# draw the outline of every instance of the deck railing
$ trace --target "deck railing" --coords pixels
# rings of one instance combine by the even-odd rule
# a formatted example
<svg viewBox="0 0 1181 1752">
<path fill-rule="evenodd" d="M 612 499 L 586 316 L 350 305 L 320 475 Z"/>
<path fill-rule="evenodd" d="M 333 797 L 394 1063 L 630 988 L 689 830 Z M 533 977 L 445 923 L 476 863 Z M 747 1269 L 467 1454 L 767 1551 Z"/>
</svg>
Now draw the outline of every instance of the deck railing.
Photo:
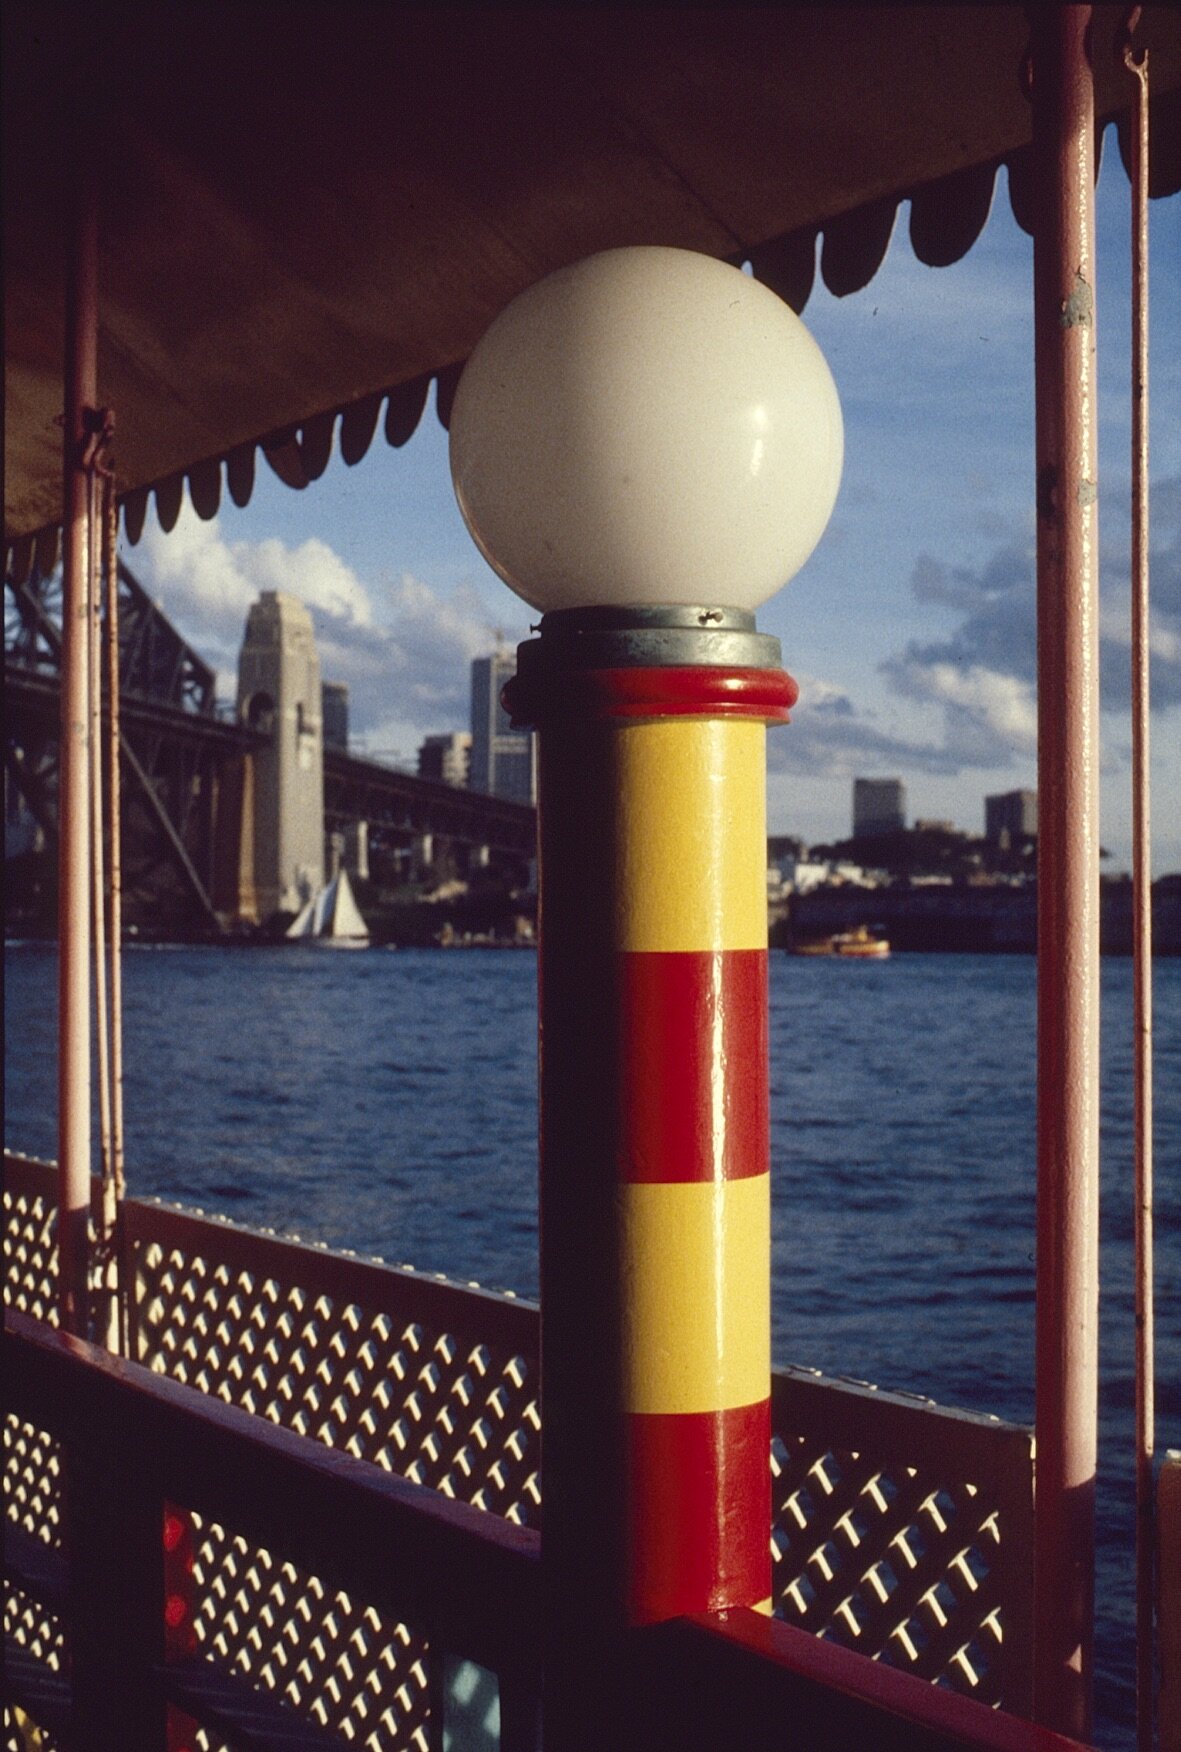
<svg viewBox="0 0 1181 1752">
<path fill-rule="evenodd" d="M 417 1486 L 425 1501 L 517 1552 L 534 1552 L 541 1500 L 536 1384 L 537 1310 L 529 1304 L 153 1204 L 127 1201 L 121 1238 L 132 1358 L 204 1404 L 221 1435 L 209 1443 L 283 1440 L 287 1466 L 315 1442 L 366 1488 Z M 823 1635 L 802 1640 L 831 1661 L 840 1642 L 878 1661 L 1021 1714 L 1028 1709 L 1032 1449 L 1028 1431 L 791 1369 L 774 1376 L 776 1611 L 789 1623 Z M 434 1746 L 445 1712 L 464 1708 L 468 1728 L 496 1705 L 498 1670 L 505 1746 L 522 1731 L 528 1682 L 506 1669 L 484 1644 L 456 1634 L 454 1603 L 439 1606 L 446 1632 L 440 1643 L 437 1620 L 405 1609 L 414 1590 L 347 1586 L 310 1560 L 304 1535 L 280 1522 L 286 1541 L 209 1490 L 178 1494 L 194 1529 L 194 1651 L 205 1668 L 261 1691 L 279 1707 L 359 1745 Z M 10 1414 L 6 1432 L 10 1514 L 25 1575 L 62 1543 L 55 1424 L 38 1392 L 38 1415 Z M 8 1304 L 44 1322 L 53 1319 L 53 1172 L 47 1164 L 6 1157 Z M 44 1670 L 64 1665 L 62 1622 L 31 1585 L 11 1601 L 13 1634 Z"/>
</svg>

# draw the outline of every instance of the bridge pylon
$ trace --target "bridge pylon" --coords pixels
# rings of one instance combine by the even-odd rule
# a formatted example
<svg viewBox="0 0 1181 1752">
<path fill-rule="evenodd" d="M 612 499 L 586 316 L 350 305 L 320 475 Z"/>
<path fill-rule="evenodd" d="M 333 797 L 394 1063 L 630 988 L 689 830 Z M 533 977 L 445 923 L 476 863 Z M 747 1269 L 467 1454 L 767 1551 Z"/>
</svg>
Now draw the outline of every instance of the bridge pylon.
<svg viewBox="0 0 1181 1752">
<path fill-rule="evenodd" d="M 298 599 L 280 591 L 265 591 L 249 612 L 239 663 L 237 711 L 245 726 L 269 734 L 269 741 L 245 755 L 241 792 L 242 834 L 238 870 L 238 917 L 243 922 L 264 922 L 279 913 L 295 913 L 324 882 L 324 813 L 323 734 L 320 665 L 310 613 Z"/>
</svg>

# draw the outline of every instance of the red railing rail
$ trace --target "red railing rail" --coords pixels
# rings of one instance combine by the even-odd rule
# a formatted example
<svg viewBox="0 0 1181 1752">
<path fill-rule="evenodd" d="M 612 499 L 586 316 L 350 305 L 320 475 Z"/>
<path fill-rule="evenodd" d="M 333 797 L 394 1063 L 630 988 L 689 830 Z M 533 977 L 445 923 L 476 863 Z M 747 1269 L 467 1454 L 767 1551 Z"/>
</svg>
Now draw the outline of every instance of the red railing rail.
<svg viewBox="0 0 1181 1752">
<path fill-rule="evenodd" d="M 61 1443 L 67 1480 L 67 1534 L 61 1587 L 70 1643 L 69 1688 L 55 1725 L 60 1742 L 81 1752 L 163 1748 L 167 1705 L 182 1708 L 211 1729 L 258 1748 L 338 1746 L 343 1743 L 201 1657 L 169 1662 L 164 1626 L 165 1578 L 161 1531 L 165 1501 L 213 1518 L 269 1551 L 426 1633 L 432 1648 L 472 1659 L 499 1677 L 503 1752 L 537 1752 L 540 1537 L 218 1401 L 18 1312 L 5 1315 L 4 1365 L 10 1411 Z M 845 1752 L 868 1744 L 887 1752 L 1069 1752 L 1075 1743 L 757 1614 L 744 1612 L 672 1623 L 630 1636 L 589 1705 L 628 1737 L 618 1744 L 675 1745 L 689 1752 L 770 1751 L 790 1738 L 816 1752 Z M 431 1744 L 442 1746 L 444 1711 L 432 1711 Z"/>
<path fill-rule="evenodd" d="M 542 1506 L 537 1368 L 539 1317 L 535 1304 L 151 1202 L 124 1202 L 121 1275 L 134 1360 L 202 1393 L 518 1524 L 540 1527 Z M 777 1615 L 788 1623 L 1019 1716 L 1031 1712 L 1032 1434 L 1021 1427 L 793 1367 L 772 1378 L 774 1592 Z M 367 1623 L 364 1602 L 334 1601 L 331 1637 L 319 1629 L 327 1610 L 315 1576 L 285 1574 L 206 1516 L 193 1522 L 195 1642 L 254 1683 L 300 1697 L 339 1731 L 359 1733 L 371 1685 L 407 1691 L 403 1725 L 424 1728 L 431 1712 L 429 1643 L 394 1624 Z M 10 1155 L 5 1157 L 8 1304 L 40 1318 L 55 1319 L 53 1166 Z M 12 1434 L 5 1470 L 18 1520 L 45 1538 L 55 1524 L 56 1463 L 48 1437 L 29 1429 Z M 253 1628 L 265 1612 L 301 1631 L 272 1650 L 259 1644 Z M 25 1644 L 44 1640 L 44 1626 L 30 1607 L 20 1625 Z"/>
<path fill-rule="evenodd" d="M 780 1621 L 746 1610 L 680 1620 L 645 1632 L 632 1657 L 642 1671 L 635 1711 L 636 1745 L 677 1747 L 679 1752 L 782 1752 L 798 1746 L 812 1752 L 947 1752 L 989 1748 L 991 1752 L 1083 1752 L 1078 1743 L 1039 1726 L 853 1652 Z"/>
<path fill-rule="evenodd" d="M 281 1559 L 313 1572 L 327 1587 L 345 1589 L 395 1620 L 414 1624 L 438 1647 L 475 1661 L 500 1677 L 501 1737 L 505 1750 L 533 1745 L 530 1711 L 537 1694 L 538 1535 L 259 1419 L 11 1310 L 5 1317 L 4 1362 L 10 1412 L 52 1436 L 64 1449 L 67 1501 L 65 1598 L 70 1651 L 67 1744 L 84 1752 L 164 1746 L 164 1710 L 169 1703 L 224 1732 L 242 1731 L 253 1698 L 257 1715 L 265 1700 L 248 1688 L 216 1683 L 213 1661 L 167 1661 L 162 1528 L 166 1501 L 209 1517 Z M 274 1744 L 301 1725 L 291 1711 L 272 1706 Z M 517 1699 L 527 1722 L 513 1724 Z"/>
</svg>

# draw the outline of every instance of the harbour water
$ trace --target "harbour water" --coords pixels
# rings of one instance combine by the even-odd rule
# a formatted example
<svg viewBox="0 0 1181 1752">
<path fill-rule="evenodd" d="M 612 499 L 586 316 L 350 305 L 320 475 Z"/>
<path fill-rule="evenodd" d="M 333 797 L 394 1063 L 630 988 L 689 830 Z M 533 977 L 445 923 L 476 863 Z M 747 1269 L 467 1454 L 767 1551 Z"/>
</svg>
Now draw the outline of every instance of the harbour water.
<svg viewBox="0 0 1181 1752">
<path fill-rule="evenodd" d="M 535 958 L 518 951 L 377 951 L 345 956 L 291 946 L 273 949 L 130 948 L 125 963 L 127 1147 L 130 1189 L 522 1294 L 536 1294 Z M 1033 1420 L 1035 967 L 1029 957 L 914 956 L 873 964 L 775 957 L 771 969 L 774 1345 L 776 1358 L 1025 1422 Z M 1131 965 L 1123 959 L 1103 962 L 1102 1275 L 1099 1744 L 1130 1747 L 1132 1577 Z M 1157 1364 L 1158 1448 L 1181 1447 L 1181 960 L 1156 965 Z M 34 1155 L 55 1155 L 55 953 L 51 945 L 6 947 L 6 1145 Z"/>
</svg>

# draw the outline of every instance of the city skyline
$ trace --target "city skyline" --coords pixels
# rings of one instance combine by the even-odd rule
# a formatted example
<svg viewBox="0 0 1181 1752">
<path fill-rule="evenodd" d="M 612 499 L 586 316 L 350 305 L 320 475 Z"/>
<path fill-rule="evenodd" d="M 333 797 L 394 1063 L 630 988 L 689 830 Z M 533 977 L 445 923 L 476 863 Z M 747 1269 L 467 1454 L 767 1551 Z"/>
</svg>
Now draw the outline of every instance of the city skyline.
<svg viewBox="0 0 1181 1752">
<path fill-rule="evenodd" d="M 782 639 L 784 664 L 802 685 L 792 725 L 769 737 L 768 827 L 818 843 L 844 836 L 852 777 L 902 777 L 915 815 L 976 823 L 983 795 L 1035 787 L 1031 245 L 1013 221 L 1002 174 L 986 232 L 964 261 L 946 270 L 921 267 L 904 232 L 904 208 L 884 268 L 863 292 L 839 301 L 818 286 L 803 314 L 835 373 L 846 424 L 846 472 L 832 523 L 807 567 L 759 613 L 760 626 Z M 353 736 L 370 751 L 411 765 L 423 736 L 467 727 L 470 660 L 527 635 L 532 615 L 492 574 L 469 541 L 450 490 L 445 439 L 430 402 L 416 436 L 399 452 L 378 443 L 354 470 L 334 458 L 321 481 L 294 494 L 261 466 L 253 502 L 203 525 L 187 506 L 173 535 L 162 537 L 153 517 L 128 562 L 181 628 L 224 671 L 232 671 L 248 605 L 260 589 L 277 587 L 301 596 L 312 610 L 326 679 L 348 683 Z M 1102 691 L 1102 840 L 1115 854 L 1107 868 L 1127 867 L 1130 849 L 1128 670 L 1128 188 L 1110 131 L 1097 193 Z M 1181 312 L 1170 292 L 1170 265 L 1181 259 L 1181 198 L 1153 204 L 1152 406 L 1155 872 L 1181 868 L 1181 780 L 1176 754 L 1181 674 Z"/>
</svg>

